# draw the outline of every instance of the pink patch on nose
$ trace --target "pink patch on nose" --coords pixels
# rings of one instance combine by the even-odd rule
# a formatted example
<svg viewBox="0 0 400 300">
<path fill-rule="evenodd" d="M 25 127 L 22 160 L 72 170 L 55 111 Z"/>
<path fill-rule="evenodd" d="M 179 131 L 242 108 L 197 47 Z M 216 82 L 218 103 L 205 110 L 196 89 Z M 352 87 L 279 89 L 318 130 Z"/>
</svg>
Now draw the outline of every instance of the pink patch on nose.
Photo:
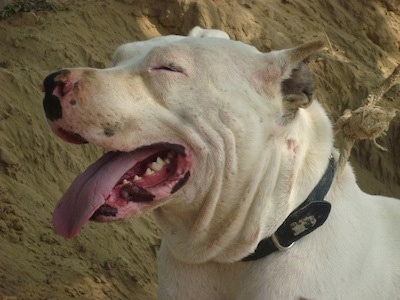
<svg viewBox="0 0 400 300">
<path fill-rule="evenodd" d="M 67 94 L 73 89 L 74 85 L 71 81 L 67 80 L 63 82 L 62 89 L 62 96 L 63 96 Z"/>
</svg>

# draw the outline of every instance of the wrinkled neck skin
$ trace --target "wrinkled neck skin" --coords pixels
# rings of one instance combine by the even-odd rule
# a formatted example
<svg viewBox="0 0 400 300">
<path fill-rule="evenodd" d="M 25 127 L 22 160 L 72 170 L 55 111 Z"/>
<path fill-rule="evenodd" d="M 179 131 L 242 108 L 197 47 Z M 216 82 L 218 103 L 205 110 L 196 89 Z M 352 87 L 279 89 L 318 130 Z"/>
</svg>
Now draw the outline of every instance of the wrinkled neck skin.
<svg viewBox="0 0 400 300">
<path fill-rule="evenodd" d="M 196 180 L 197 185 L 194 191 L 183 191 L 186 197 L 172 201 L 155 210 L 155 218 L 163 233 L 163 243 L 177 260 L 189 263 L 219 262 L 223 263 L 239 261 L 254 251 L 260 240 L 272 235 L 290 213 L 305 200 L 325 171 L 332 149 L 332 136 L 325 133 L 331 132 L 331 125 L 320 104 L 315 101 L 309 108 L 299 110 L 293 120 L 288 124 L 280 124 L 280 118 L 260 120 L 249 120 L 257 128 L 251 136 L 238 134 L 238 126 L 233 126 L 228 114 L 219 113 L 214 120 L 197 119 L 196 128 L 201 128 L 194 137 L 191 145 L 195 150 L 197 162 L 192 172 L 206 175 Z M 188 203 L 185 199 L 196 199 Z M 304 135 L 306 131 L 310 134 Z"/>
</svg>

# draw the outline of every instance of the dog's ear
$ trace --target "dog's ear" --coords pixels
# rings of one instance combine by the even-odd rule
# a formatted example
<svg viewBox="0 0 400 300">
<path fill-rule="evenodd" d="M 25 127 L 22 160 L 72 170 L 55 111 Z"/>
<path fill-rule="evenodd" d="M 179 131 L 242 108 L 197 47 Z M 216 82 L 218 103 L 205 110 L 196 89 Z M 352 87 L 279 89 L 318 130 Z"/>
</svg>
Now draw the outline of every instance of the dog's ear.
<svg viewBox="0 0 400 300">
<path fill-rule="evenodd" d="M 303 44 L 294 48 L 283 50 L 288 53 L 287 54 L 289 62 L 290 63 L 294 65 L 298 65 L 311 55 L 321 50 L 324 46 L 324 42 L 322 40 L 318 40 L 316 41 L 315 41 Z"/>
<path fill-rule="evenodd" d="M 309 106 L 312 101 L 313 87 L 312 76 L 310 71 L 307 65 L 302 61 L 299 66 L 292 70 L 290 77 L 284 80 L 281 84 L 281 89 L 283 96 L 283 101 L 284 107 L 286 111 L 295 111 L 299 108 L 305 108 Z"/>
<path fill-rule="evenodd" d="M 204 29 L 199 26 L 195 26 L 188 34 L 188 37 L 194 37 L 199 38 L 212 37 L 217 38 L 230 39 L 229 35 L 225 32 L 221 30 L 215 29 Z"/>
<path fill-rule="evenodd" d="M 322 49 L 325 44 L 321 41 L 314 41 L 316 42 L 307 43 L 291 49 L 283 50 L 284 58 L 280 61 L 282 62 L 283 80 L 281 84 L 281 89 L 283 96 L 283 105 L 285 110 L 285 114 L 287 117 L 291 116 L 293 117 L 298 109 L 308 107 L 312 101 L 313 88 L 312 75 L 304 61 L 307 58 L 314 53 Z"/>
</svg>

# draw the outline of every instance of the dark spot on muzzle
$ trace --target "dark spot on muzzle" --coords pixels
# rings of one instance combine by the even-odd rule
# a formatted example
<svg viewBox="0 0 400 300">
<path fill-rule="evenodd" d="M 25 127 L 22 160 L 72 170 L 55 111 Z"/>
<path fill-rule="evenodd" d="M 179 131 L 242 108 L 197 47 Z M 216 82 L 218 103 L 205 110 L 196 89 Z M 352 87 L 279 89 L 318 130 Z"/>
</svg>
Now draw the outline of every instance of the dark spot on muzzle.
<svg viewBox="0 0 400 300">
<path fill-rule="evenodd" d="M 190 171 L 188 171 L 184 176 L 184 177 L 177 182 L 174 186 L 171 191 L 171 194 L 175 193 L 177 191 L 185 185 L 188 180 L 190 176 Z"/>
<path fill-rule="evenodd" d="M 104 132 L 105 136 L 110 137 L 114 135 L 115 133 L 113 129 L 109 127 L 105 127 L 104 130 Z"/>
<path fill-rule="evenodd" d="M 54 121 L 62 118 L 62 108 L 60 100 L 54 93 L 55 88 L 63 84 L 63 82 L 59 80 L 55 80 L 58 75 L 65 76 L 71 72 L 67 70 L 62 70 L 57 72 L 56 72 L 49 75 L 45 78 L 43 84 L 45 95 L 43 101 L 43 107 L 45 112 L 46 118 L 50 120 L 50 121 Z"/>
<path fill-rule="evenodd" d="M 120 191 L 120 197 L 128 201 L 139 202 L 147 202 L 152 201 L 155 197 L 155 196 L 142 187 L 129 183 L 122 186 L 122 187 Z"/>
<path fill-rule="evenodd" d="M 95 220 L 97 217 L 102 216 L 116 216 L 117 212 L 118 212 L 117 208 L 111 206 L 106 204 L 104 204 L 97 209 L 91 217 L 90 220 Z"/>
</svg>

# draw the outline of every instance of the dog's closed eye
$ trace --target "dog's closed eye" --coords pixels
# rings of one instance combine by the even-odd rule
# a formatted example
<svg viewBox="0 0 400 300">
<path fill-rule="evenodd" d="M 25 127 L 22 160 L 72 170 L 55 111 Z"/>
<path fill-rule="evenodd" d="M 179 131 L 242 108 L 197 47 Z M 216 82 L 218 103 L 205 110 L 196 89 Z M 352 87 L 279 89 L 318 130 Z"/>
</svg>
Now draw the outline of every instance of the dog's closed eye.
<svg viewBox="0 0 400 300">
<path fill-rule="evenodd" d="M 150 69 L 156 71 L 158 70 L 162 70 L 171 72 L 184 73 L 184 69 L 180 66 L 174 63 L 168 63 L 155 67 L 154 67 Z"/>
</svg>

